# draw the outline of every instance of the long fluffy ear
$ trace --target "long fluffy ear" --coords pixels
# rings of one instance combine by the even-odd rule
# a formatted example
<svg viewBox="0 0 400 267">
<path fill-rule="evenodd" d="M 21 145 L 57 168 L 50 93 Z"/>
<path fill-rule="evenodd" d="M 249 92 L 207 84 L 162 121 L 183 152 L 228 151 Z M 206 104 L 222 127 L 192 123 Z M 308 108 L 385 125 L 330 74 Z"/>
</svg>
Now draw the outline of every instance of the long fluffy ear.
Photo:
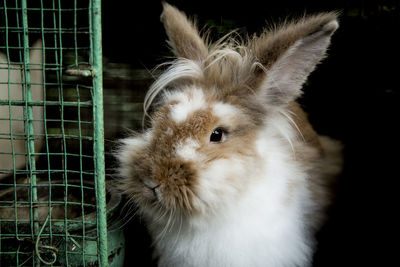
<svg viewBox="0 0 400 267">
<path fill-rule="evenodd" d="M 250 44 L 250 48 L 253 52 L 259 62 L 264 66 L 264 71 L 257 72 L 256 86 L 268 104 L 282 106 L 294 100 L 301 95 L 301 88 L 310 73 L 314 70 L 316 65 L 325 57 L 326 51 L 329 45 L 331 36 L 338 27 L 337 17 L 337 13 L 324 13 L 305 18 L 295 23 L 287 24 L 273 32 L 266 32 L 259 37 L 252 40 Z"/>
<path fill-rule="evenodd" d="M 163 1 L 163 12 L 161 16 L 161 20 L 165 27 L 167 34 L 169 38 L 169 43 L 172 48 L 174 53 L 177 57 L 181 57 L 193 60 L 201 60 L 205 58 L 208 54 L 208 50 L 204 42 L 200 36 L 194 24 L 188 20 L 185 14 L 174 7 Z"/>
</svg>

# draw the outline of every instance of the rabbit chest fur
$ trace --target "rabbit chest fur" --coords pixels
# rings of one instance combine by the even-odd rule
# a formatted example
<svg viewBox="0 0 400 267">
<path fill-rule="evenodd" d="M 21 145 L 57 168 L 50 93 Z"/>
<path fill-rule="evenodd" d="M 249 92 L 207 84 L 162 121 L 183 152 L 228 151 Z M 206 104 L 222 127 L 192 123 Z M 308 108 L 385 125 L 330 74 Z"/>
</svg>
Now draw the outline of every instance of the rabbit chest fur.
<svg viewBox="0 0 400 267">
<path fill-rule="evenodd" d="M 171 47 L 177 58 L 154 83 L 147 94 L 144 104 L 146 111 L 152 106 L 151 125 L 144 133 L 137 133 L 122 140 L 116 152 L 120 165 L 116 187 L 137 206 L 146 222 L 154 241 L 155 255 L 160 266 L 310 266 L 315 243 L 313 235 L 324 220 L 324 209 L 329 202 L 328 186 L 341 170 L 340 143 L 317 135 L 309 123 L 305 114 L 295 101 L 301 94 L 301 87 L 309 74 L 325 55 L 332 34 L 338 26 L 335 13 L 325 13 L 303 18 L 296 22 L 288 23 L 245 41 L 238 41 L 228 37 L 214 44 L 208 44 L 200 37 L 195 26 L 184 14 L 165 2 L 162 19 L 168 34 Z"/>
</svg>

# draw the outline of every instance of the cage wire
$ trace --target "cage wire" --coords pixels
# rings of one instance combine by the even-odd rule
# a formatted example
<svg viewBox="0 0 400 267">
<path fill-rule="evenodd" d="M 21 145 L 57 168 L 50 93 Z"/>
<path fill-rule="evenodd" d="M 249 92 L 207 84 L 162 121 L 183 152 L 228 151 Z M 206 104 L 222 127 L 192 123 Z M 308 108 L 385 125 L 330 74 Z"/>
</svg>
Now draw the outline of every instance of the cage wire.
<svg viewBox="0 0 400 267">
<path fill-rule="evenodd" d="M 0 0 L 0 266 L 107 266 L 106 200 L 104 166 L 101 45 L 100 0 Z"/>
</svg>

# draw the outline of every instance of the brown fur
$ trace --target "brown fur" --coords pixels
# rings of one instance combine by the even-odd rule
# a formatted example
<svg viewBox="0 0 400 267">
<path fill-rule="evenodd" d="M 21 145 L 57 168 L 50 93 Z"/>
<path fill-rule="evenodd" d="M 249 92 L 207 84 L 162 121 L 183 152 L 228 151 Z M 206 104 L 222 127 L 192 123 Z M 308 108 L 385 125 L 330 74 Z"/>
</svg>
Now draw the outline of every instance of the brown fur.
<svg viewBox="0 0 400 267">
<path fill-rule="evenodd" d="M 260 125 L 265 115 L 265 107 L 260 106 L 256 101 L 252 101 L 248 94 L 258 90 L 260 82 L 264 79 L 268 71 L 281 55 L 299 40 L 320 30 L 325 25 L 331 21 L 336 19 L 338 13 L 332 12 L 329 13 L 323 13 L 312 16 L 305 17 L 300 20 L 285 23 L 274 29 L 266 30 L 259 36 L 255 36 L 251 38 L 245 43 L 240 43 L 240 41 L 229 39 L 224 42 L 221 39 L 216 45 L 212 46 L 208 52 L 204 53 L 202 45 L 197 44 L 196 46 L 201 48 L 203 58 L 204 78 L 198 82 L 198 86 L 204 88 L 218 88 L 217 95 L 220 100 L 240 107 L 246 112 L 251 113 L 249 117 Z M 305 113 L 297 103 L 293 101 L 289 103 L 288 108 L 299 131 L 299 137 L 307 144 L 317 149 L 318 153 L 310 153 L 315 155 L 306 155 L 311 154 L 300 150 L 296 154 L 305 160 L 310 160 L 310 157 L 317 157 L 322 155 L 323 151 L 318 139 L 318 136 L 309 122 Z M 170 38 L 176 43 L 184 44 L 186 40 L 191 39 L 195 29 L 181 31 L 179 36 L 175 36 L 176 39 L 170 37 L 175 34 L 172 31 L 173 27 L 168 24 L 165 26 Z M 175 9 L 164 2 L 164 17 L 168 17 L 167 12 L 171 12 Z M 223 49 L 229 49 L 235 53 L 223 53 Z M 178 51 L 174 52 L 179 56 L 185 56 L 185 54 Z M 179 19 L 184 19 L 184 14 L 180 13 Z M 328 30 L 327 35 L 332 34 Z M 196 42 L 200 40 L 195 38 Z"/>
<path fill-rule="evenodd" d="M 175 154 L 171 154 L 181 142 L 188 138 L 195 140 L 201 145 L 197 151 L 206 157 L 207 161 L 200 163 L 206 165 L 217 159 L 225 158 L 229 158 L 235 155 L 240 155 L 255 158 L 255 153 L 253 143 L 255 139 L 254 127 L 249 122 L 249 117 L 235 117 L 230 125 L 235 126 L 234 131 L 229 132 L 229 141 L 217 145 L 218 149 L 215 148 L 216 144 L 209 144 L 210 135 L 213 130 L 221 125 L 218 118 L 214 115 L 210 109 L 199 110 L 191 115 L 182 123 L 175 123 L 168 117 L 169 111 L 169 105 L 165 105 L 160 111 L 155 114 L 154 122 L 154 135 L 148 151 L 152 154 L 146 156 L 147 161 L 150 157 L 153 162 L 151 177 L 158 184 L 162 184 L 161 189 L 168 195 L 174 196 L 174 199 L 167 200 L 184 211 L 194 212 L 195 208 L 193 202 L 194 193 L 198 178 L 195 170 L 202 166 L 195 166 L 193 162 L 189 162 L 176 156 Z M 172 132 L 174 134 L 168 134 L 168 129 Z"/>
<path fill-rule="evenodd" d="M 132 196 L 135 202 L 145 206 L 154 204 L 161 205 L 156 199 L 150 187 L 146 185 L 158 186 L 158 190 L 163 194 L 162 208 L 186 213 L 192 213 L 197 212 L 195 202 L 199 201 L 196 197 L 196 187 L 198 183 L 198 175 L 196 170 L 203 168 L 219 159 L 226 159 L 236 156 L 252 159 L 257 158 L 254 148 L 254 140 L 256 140 L 256 131 L 257 125 L 253 123 L 250 113 L 234 117 L 229 121 L 229 125 L 221 125 L 221 119 L 214 115 L 210 105 L 189 115 L 185 121 L 178 123 L 172 120 L 169 116 L 171 108 L 180 102 L 174 100 L 167 103 L 154 113 L 152 124 L 154 128 L 151 139 L 146 147 L 140 150 L 131 151 L 127 157 L 130 163 L 128 173 L 142 175 L 138 177 L 126 176 L 120 185 L 120 189 L 126 194 Z M 188 138 L 193 139 L 199 143 L 198 152 L 206 157 L 204 162 L 193 162 L 178 157 L 175 153 L 177 147 Z M 226 142 L 218 144 L 210 144 L 210 135 L 214 129 L 221 126 L 229 126 L 229 137 Z M 210 94 L 205 102 L 212 104 L 219 101 L 216 95 Z M 229 183 L 239 185 L 236 177 L 231 177 Z M 238 109 L 243 109 L 241 105 L 237 105 Z M 244 190 L 242 186 L 236 190 Z"/>
<path fill-rule="evenodd" d="M 281 25 L 272 30 L 266 30 L 261 36 L 257 37 L 256 36 L 251 39 L 249 44 L 250 48 L 254 53 L 259 62 L 268 70 L 278 58 L 297 41 L 318 31 L 324 26 L 337 18 L 337 13 L 333 12 L 328 13 L 321 13 L 316 15 L 304 17 L 302 19 L 287 23 Z M 330 34 L 333 32 L 326 32 L 326 34 Z"/>
<path fill-rule="evenodd" d="M 205 58 L 207 55 L 207 49 L 203 41 L 199 36 L 198 32 L 193 23 L 188 23 L 186 15 L 175 8 L 164 2 L 163 4 L 164 10 L 161 16 L 161 19 L 166 29 L 168 35 L 171 41 L 170 44 L 177 56 L 195 60 L 199 60 Z"/>
<path fill-rule="evenodd" d="M 120 189 L 140 205 L 152 208 L 157 207 L 171 211 L 196 212 L 198 199 L 196 188 L 199 184 L 199 170 L 211 164 L 217 159 L 227 159 L 236 156 L 249 162 L 258 160 L 254 145 L 258 132 L 266 126 L 266 118 L 279 110 L 290 114 L 288 120 L 293 120 L 293 128 L 297 133 L 297 139 L 293 141 L 295 159 L 311 170 L 319 168 L 319 163 L 324 154 L 324 150 L 315 131 L 310 124 L 305 113 L 295 101 L 301 93 L 300 88 L 308 74 L 325 54 L 326 47 L 329 43 L 328 39 L 335 27 L 322 29 L 337 18 L 335 13 L 325 13 L 301 19 L 297 22 L 287 23 L 273 30 L 265 31 L 260 37 L 252 37 L 245 41 L 239 41 L 229 37 L 207 48 L 206 42 L 201 38 L 194 24 L 187 19 L 186 15 L 170 5 L 163 3 L 164 11 L 161 18 L 165 26 L 173 51 L 178 58 L 173 64 L 196 62 L 200 73 L 179 76 L 176 72 L 171 74 L 178 77 L 173 81 L 174 87 L 190 96 L 190 87 L 202 88 L 206 99 L 207 106 L 188 115 L 184 121 L 179 123 L 171 119 L 169 115 L 173 105 L 180 104 L 177 100 L 170 101 L 167 96 L 161 102 L 152 119 L 152 135 L 144 147 L 134 147 L 134 150 L 121 154 L 124 167 L 121 171 L 124 180 L 120 184 Z M 300 78 L 295 75 L 285 75 L 293 78 L 294 92 L 280 91 L 288 88 L 276 86 L 272 92 L 266 92 L 262 85 L 271 73 L 273 68 L 299 40 L 303 40 L 315 33 L 320 34 L 322 40 L 320 49 L 315 61 L 308 62 L 308 56 L 300 53 L 300 58 L 293 58 L 301 62 L 305 59 L 307 65 Z M 176 149 L 188 138 L 192 139 L 200 145 L 195 150 L 205 158 L 202 162 L 183 159 L 176 155 Z M 238 116 L 231 118 L 228 125 L 221 125 L 222 119 L 209 108 L 216 102 L 231 104 L 240 111 Z M 312 178 L 310 188 L 318 202 L 326 202 L 325 181 L 319 181 L 318 169 Z M 216 127 L 228 127 L 228 141 L 217 144 L 210 143 L 210 135 Z M 237 177 L 230 177 L 230 183 L 237 187 L 238 192 L 246 186 L 236 181 Z M 167 83 L 151 92 L 159 92 L 171 84 Z M 162 192 L 162 202 L 157 199 L 156 190 Z M 290 185 L 293 191 L 297 186 L 295 182 Z M 282 67 L 294 67 L 289 64 Z M 225 188 L 220 188 L 222 195 Z"/>
<path fill-rule="evenodd" d="M 323 149 L 319 141 L 318 135 L 313 128 L 308 119 L 306 114 L 299 104 L 295 102 L 291 102 L 288 107 L 288 110 L 291 112 L 293 120 L 296 125 L 298 129 L 298 138 L 302 140 L 305 144 L 312 147 L 317 151 L 315 156 L 319 157 L 323 155 Z M 298 151 L 297 155 L 299 155 L 302 159 L 306 161 L 308 160 L 312 160 L 312 158 L 305 156 L 302 151 Z"/>
<path fill-rule="evenodd" d="M 266 73 L 271 67 L 282 55 L 286 51 L 299 40 L 308 36 L 316 32 L 329 22 L 336 19 L 337 13 L 334 12 L 318 14 L 313 16 L 309 16 L 293 22 L 283 24 L 273 30 L 265 30 L 261 36 L 254 36 L 246 41 L 243 41 L 227 37 L 219 41 L 208 49 L 205 44 L 205 40 L 201 39 L 195 27 L 192 23 L 182 23 L 182 21 L 187 19 L 184 14 L 168 4 L 164 3 L 164 11 L 162 19 L 174 51 L 176 56 L 190 59 L 201 60 L 203 65 L 204 73 L 204 78 L 199 82 L 205 87 L 217 87 L 229 95 L 235 90 L 245 90 L 247 94 L 249 90 L 257 90 Z M 224 54 L 223 49 L 237 52 L 233 53 Z M 328 36 L 331 32 L 325 32 Z"/>
</svg>

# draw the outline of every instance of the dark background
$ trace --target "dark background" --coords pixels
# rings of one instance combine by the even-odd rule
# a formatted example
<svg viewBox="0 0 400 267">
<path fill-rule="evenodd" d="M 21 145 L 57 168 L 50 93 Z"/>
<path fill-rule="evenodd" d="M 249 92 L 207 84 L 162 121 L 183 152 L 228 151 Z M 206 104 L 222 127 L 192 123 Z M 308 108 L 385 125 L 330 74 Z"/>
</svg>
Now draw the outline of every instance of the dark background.
<svg viewBox="0 0 400 267">
<path fill-rule="evenodd" d="M 398 242 L 398 219 L 394 216 L 398 211 L 398 188 L 396 182 L 399 177 L 397 170 L 399 164 L 398 145 L 399 131 L 397 126 L 398 122 L 400 98 L 398 82 L 399 78 L 400 43 L 397 38 L 400 32 L 400 1 L 263 1 L 247 0 L 242 2 L 201 0 L 197 1 L 167 1 L 197 19 L 200 28 L 207 24 L 212 26 L 214 40 L 230 30 L 238 28 L 240 32 L 252 34 L 261 31 L 266 22 L 276 22 L 289 16 L 294 17 L 307 13 L 336 10 L 341 10 L 340 27 L 333 37 L 328 57 L 310 77 L 304 89 L 304 95 L 300 101 L 318 132 L 341 140 L 345 145 L 345 168 L 337 189 L 337 198 L 330 212 L 330 219 L 318 235 L 319 245 L 314 260 L 314 266 L 394 266 L 396 261 Z M 105 72 L 119 64 L 131 70 L 128 74 L 153 68 L 170 55 L 165 41 L 166 35 L 160 22 L 161 6 L 160 1 L 113 1 L 103 0 L 103 52 L 105 59 Z M 125 225 L 127 242 L 126 251 L 126 266 L 151 266 L 151 243 L 140 220 L 134 218 Z M 127 102 L 140 103 L 151 78 L 130 78 L 105 73 L 105 91 L 123 83 L 125 95 L 115 102 L 110 101 L 113 92 L 105 93 L 106 118 L 112 114 L 110 106 L 119 107 Z M 122 128 L 138 128 L 129 118 L 130 112 L 117 112 L 126 123 L 107 138 L 107 147 L 112 147 L 113 140 L 124 135 Z M 110 156 L 109 165 L 113 164 Z"/>
</svg>

